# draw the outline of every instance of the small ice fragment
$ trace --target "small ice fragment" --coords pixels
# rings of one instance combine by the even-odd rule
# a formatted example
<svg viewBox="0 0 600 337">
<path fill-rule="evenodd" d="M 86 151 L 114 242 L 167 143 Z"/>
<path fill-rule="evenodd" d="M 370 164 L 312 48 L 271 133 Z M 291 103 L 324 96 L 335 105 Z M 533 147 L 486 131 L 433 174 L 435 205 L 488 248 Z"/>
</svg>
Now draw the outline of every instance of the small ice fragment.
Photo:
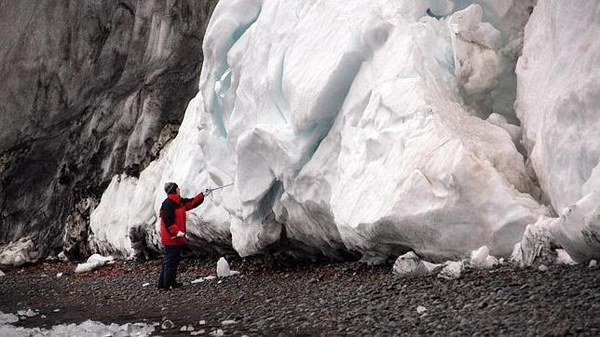
<svg viewBox="0 0 600 337">
<path fill-rule="evenodd" d="M 206 320 L 201 320 L 197 323 L 200 325 L 205 325 L 206 324 Z"/>
<path fill-rule="evenodd" d="M 218 260 L 217 265 L 217 276 L 220 277 L 228 277 L 231 275 L 230 268 L 228 263 L 224 257 L 222 257 Z"/>
<path fill-rule="evenodd" d="M 142 287 L 146 287 L 150 285 L 150 283 L 146 283 L 142 284 Z"/>
<path fill-rule="evenodd" d="M 398 257 L 394 264 L 393 269 L 394 274 L 404 277 L 409 276 L 409 277 L 426 275 L 429 272 L 428 269 L 420 258 L 413 252 L 410 252 Z"/>
<path fill-rule="evenodd" d="M 56 277 L 59 278 L 63 276 L 63 273 L 61 272 L 59 273 L 57 273 Z"/>
<path fill-rule="evenodd" d="M 589 268 L 595 268 L 597 265 L 597 261 L 595 260 L 590 260 L 589 264 Z"/>
<path fill-rule="evenodd" d="M 223 330 L 221 329 L 217 329 L 217 330 L 210 333 L 210 335 L 217 337 L 218 336 L 223 336 L 224 334 Z"/>
<path fill-rule="evenodd" d="M 54 309 L 53 312 L 59 312 L 62 310 L 58 309 Z"/>
<path fill-rule="evenodd" d="M 44 319 L 48 317 L 45 315 L 41 315 L 41 319 L 42 317 Z"/>
<path fill-rule="evenodd" d="M 5 273 L 0 270 L 0 277 L 6 276 L 5 275 Z"/>
<path fill-rule="evenodd" d="M 161 324 L 161 328 L 164 330 L 166 330 L 171 329 L 175 327 L 175 325 L 172 321 L 167 319 Z"/>
<path fill-rule="evenodd" d="M 194 336 L 197 335 L 204 334 L 205 332 L 205 330 L 203 329 L 196 331 L 190 333 L 190 335 Z"/>
<path fill-rule="evenodd" d="M 547 271 L 549 269 L 546 265 L 542 264 L 538 267 L 538 271 L 539 270 L 543 272 Z"/>
<path fill-rule="evenodd" d="M 226 326 L 227 325 L 237 324 L 236 323 L 236 321 L 234 320 L 225 320 L 221 322 L 221 324 Z"/>
<path fill-rule="evenodd" d="M 557 260 L 556 261 L 558 264 L 575 265 L 577 264 L 564 249 L 556 249 L 557 256 Z"/>
<path fill-rule="evenodd" d="M 483 246 L 478 249 L 471 252 L 471 259 L 470 261 L 471 265 L 477 268 L 490 268 L 499 262 L 497 259 L 489 254 L 491 252 L 487 246 Z"/>
<path fill-rule="evenodd" d="M 423 306 L 418 306 L 417 309 L 417 313 L 420 314 L 421 314 L 427 311 L 427 309 Z"/>
</svg>

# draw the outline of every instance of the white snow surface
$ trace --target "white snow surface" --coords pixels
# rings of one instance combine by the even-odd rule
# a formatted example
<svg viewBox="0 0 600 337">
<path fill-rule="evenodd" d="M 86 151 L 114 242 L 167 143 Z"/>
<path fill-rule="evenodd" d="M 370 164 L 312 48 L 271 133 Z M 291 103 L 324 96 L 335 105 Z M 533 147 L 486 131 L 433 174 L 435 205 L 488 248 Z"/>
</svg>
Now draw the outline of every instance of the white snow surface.
<svg viewBox="0 0 600 337">
<path fill-rule="evenodd" d="M 471 252 L 485 245 L 493 256 L 508 256 L 521 239 L 527 225 L 552 214 L 533 197 L 538 195 L 519 151 L 521 131 L 512 109 L 516 81 L 513 69 L 523 38 L 523 28 L 533 1 L 354 0 L 350 1 L 252 0 L 223 0 L 217 5 L 204 38 L 204 60 L 198 95 L 189 105 L 178 137 L 165 148 L 160 158 L 143 171 L 139 178 L 115 176 L 91 218 L 92 246 L 96 251 L 118 251 L 127 256 L 133 251 L 132 231 L 145 232 L 147 244 L 159 247 L 157 213 L 165 196 L 162 187 L 166 181 L 176 181 L 188 197 L 204 189 L 234 182 L 233 186 L 218 191 L 202 205 L 188 214 L 188 233 L 194 241 L 231 245 L 242 256 L 260 253 L 285 236 L 291 254 L 321 253 L 336 258 L 340 250 L 360 252 L 364 260 L 375 262 L 410 250 L 433 261 L 468 257 Z M 590 36 L 588 45 L 559 48 L 563 34 L 544 37 L 545 16 L 565 9 L 566 22 L 576 22 L 574 4 L 540 0 L 525 36 L 524 61 L 519 63 L 519 87 L 518 114 L 523 120 L 526 150 L 533 151 L 531 163 L 554 207 L 560 204 L 549 181 L 572 183 L 572 170 L 581 178 L 570 203 L 597 187 L 597 119 L 594 75 L 581 74 L 590 81 L 586 88 L 552 79 L 552 71 L 561 71 L 566 80 L 569 54 L 585 47 L 594 52 L 599 44 Z M 559 89 L 583 95 L 580 100 L 566 99 L 564 111 L 584 111 L 577 149 L 562 149 L 565 125 L 545 120 L 544 110 L 534 103 L 547 100 L 544 89 L 556 103 L 565 97 Z M 556 230 L 570 255 L 586 242 L 583 234 Z M 570 218 L 582 229 L 594 227 L 598 218 L 590 218 Z M 551 163 L 569 160 L 570 174 L 553 172 L 563 166 Z M 561 68 L 549 61 L 554 56 L 564 58 Z M 583 53 L 582 60 L 590 64 L 593 57 Z M 590 25 L 591 14 L 581 13 Z M 535 55 L 542 59 L 539 72 Z M 538 77 L 549 79 L 539 86 Z M 440 18 L 427 16 L 427 9 Z M 581 67 L 592 74 L 594 67 Z M 549 157 L 551 149 L 561 154 Z M 571 37 L 568 47 L 579 40 Z M 557 54 L 543 48 L 560 49 Z M 594 245 L 583 249 L 585 256 Z"/>
</svg>

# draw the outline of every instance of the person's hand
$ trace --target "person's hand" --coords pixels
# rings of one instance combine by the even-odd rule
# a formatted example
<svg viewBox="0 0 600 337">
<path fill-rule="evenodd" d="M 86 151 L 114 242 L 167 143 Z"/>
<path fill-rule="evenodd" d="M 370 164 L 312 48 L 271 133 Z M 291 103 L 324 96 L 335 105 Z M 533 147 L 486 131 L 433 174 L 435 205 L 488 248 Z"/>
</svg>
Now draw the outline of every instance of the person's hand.
<svg viewBox="0 0 600 337">
<path fill-rule="evenodd" d="M 212 191 L 210 189 L 206 189 L 203 194 L 205 195 L 203 196 L 208 196 L 212 194 Z"/>
<path fill-rule="evenodd" d="M 180 238 L 185 236 L 185 233 L 181 231 L 178 231 L 176 235 L 177 238 Z"/>
</svg>

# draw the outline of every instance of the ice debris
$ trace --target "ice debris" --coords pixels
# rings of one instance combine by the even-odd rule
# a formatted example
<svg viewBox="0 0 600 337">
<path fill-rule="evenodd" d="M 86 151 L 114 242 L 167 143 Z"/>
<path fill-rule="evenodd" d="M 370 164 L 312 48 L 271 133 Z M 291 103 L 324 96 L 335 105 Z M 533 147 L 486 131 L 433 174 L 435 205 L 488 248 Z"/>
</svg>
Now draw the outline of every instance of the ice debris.
<svg viewBox="0 0 600 337">
<path fill-rule="evenodd" d="M 36 262 L 39 256 L 39 255 L 33 242 L 30 237 L 24 237 L 15 242 L 11 242 L 0 250 L 0 265 L 11 266 L 21 266 L 26 263 Z"/>
<path fill-rule="evenodd" d="M 452 280 L 460 278 L 464 269 L 464 264 L 461 262 L 449 261 L 444 264 L 444 266 L 438 275 L 438 277 L 444 279 L 448 280 Z"/>
<path fill-rule="evenodd" d="M 161 329 L 166 330 L 171 329 L 175 327 L 175 325 L 172 321 L 167 319 L 168 320 L 164 320 L 161 325 Z"/>
<path fill-rule="evenodd" d="M 18 320 L 14 314 L 2 314 L 0 311 L 0 335 L 5 336 L 136 336 L 140 337 L 152 335 L 155 330 L 153 326 L 141 323 L 129 323 L 122 325 L 114 324 L 106 325 L 100 322 L 88 320 L 80 324 L 63 324 L 54 326 L 50 329 L 38 328 L 30 328 L 16 327 L 9 324 Z"/>
<path fill-rule="evenodd" d="M 428 310 L 423 306 L 418 306 L 417 309 L 416 308 L 418 314 L 422 314 L 426 312 Z"/>
<path fill-rule="evenodd" d="M 571 257 L 564 249 L 556 249 L 557 256 L 556 263 L 559 264 L 572 265 L 576 265 L 577 263 Z"/>
<path fill-rule="evenodd" d="M 5 273 L 0 270 L 0 277 L 6 276 L 5 275 Z"/>
<path fill-rule="evenodd" d="M 213 331 L 209 334 L 212 336 L 216 336 L 214 337 L 220 336 L 224 336 L 224 333 L 222 329 L 218 329 L 215 331 Z"/>
<path fill-rule="evenodd" d="M 5 314 L 1 312 L 0 313 L 0 325 L 4 325 L 4 324 L 17 322 L 19 320 L 18 316 L 15 315 L 10 313 Z"/>
<path fill-rule="evenodd" d="M 78 264 L 75 270 L 75 273 L 79 273 L 86 272 L 90 271 L 111 263 L 115 260 L 112 256 L 105 257 L 101 255 L 97 254 L 93 254 L 93 255 L 89 257 L 86 263 Z"/>
<path fill-rule="evenodd" d="M 220 323 L 225 326 L 229 325 L 236 324 L 236 321 L 234 320 L 225 320 Z"/>
<path fill-rule="evenodd" d="M 191 332 L 190 335 L 194 336 L 197 335 L 204 334 L 205 332 L 205 330 L 203 329 L 199 329 L 201 330 Z"/>
<path fill-rule="evenodd" d="M 393 272 L 397 275 L 403 277 L 421 276 L 425 275 L 429 273 L 428 269 L 420 258 L 413 252 L 409 252 L 405 254 L 398 257 L 393 267 Z"/>
<path fill-rule="evenodd" d="M 497 264 L 498 264 L 498 260 L 493 256 L 490 255 L 490 251 L 487 246 L 483 246 L 478 249 L 474 251 L 472 251 L 471 256 L 470 263 L 472 267 L 479 268 L 490 268 Z"/>
<path fill-rule="evenodd" d="M 540 266 L 539 264 L 538 270 L 544 272 L 548 270 L 549 269 L 546 265 L 542 264 Z"/>
<path fill-rule="evenodd" d="M 229 264 L 228 263 L 224 257 L 222 257 L 218 260 L 217 265 L 217 276 L 220 277 L 227 277 L 237 275 L 239 274 L 239 272 L 230 270 Z"/>
<path fill-rule="evenodd" d="M 180 331 L 194 331 L 194 329 L 193 325 L 189 324 L 191 325 L 185 325 L 180 328 Z"/>
<path fill-rule="evenodd" d="M 200 283 L 206 281 L 212 280 L 217 278 L 216 276 L 210 275 L 208 276 L 199 278 L 192 281 L 191 280 L 191 284 L 195 284 Z"/>
</svg>

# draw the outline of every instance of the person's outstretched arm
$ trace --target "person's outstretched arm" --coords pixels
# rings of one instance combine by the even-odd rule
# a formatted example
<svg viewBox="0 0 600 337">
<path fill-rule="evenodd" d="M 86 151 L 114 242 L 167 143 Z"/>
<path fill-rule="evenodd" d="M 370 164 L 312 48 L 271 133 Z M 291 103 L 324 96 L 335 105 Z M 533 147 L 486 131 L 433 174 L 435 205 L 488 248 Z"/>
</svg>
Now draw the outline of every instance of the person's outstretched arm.
<svg viewBox="0 0 600 337">
<path fill-rule="evenodd" d="M 194 208 L 198 206 L 203 203 L 204 199 L 204 193 L 200 193 L 193 198 L 183 198 L 181 199 L 181 203 L 186 211 Z"/>
</svg>

